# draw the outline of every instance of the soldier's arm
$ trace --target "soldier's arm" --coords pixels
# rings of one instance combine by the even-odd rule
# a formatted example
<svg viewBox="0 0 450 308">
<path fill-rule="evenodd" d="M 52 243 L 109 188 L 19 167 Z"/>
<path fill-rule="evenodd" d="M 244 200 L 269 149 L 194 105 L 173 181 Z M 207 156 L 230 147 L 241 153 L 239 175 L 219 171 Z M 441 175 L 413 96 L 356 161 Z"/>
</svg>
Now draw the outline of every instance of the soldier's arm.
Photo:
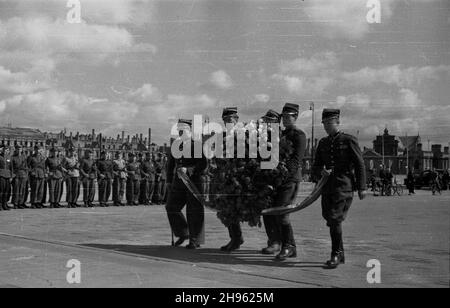
<svg viewBox="0 0 450 308">
<path fill-rule="evenodd" d="M 175 158 L 170 154 L 169 153 L 167 168 L 167 181 L 168 183 L 172 183 L 174 175 L 175 170 Z"/>
<path fill-rule="evenodd" d="M 314 157 L 314 161 L 312 165 L 311 174 L 312 178 L 314 182 L 318 182 L 321 177 L 321 173 L 325 164 L 320 154 L 321 152 L 321 148 L 323 145 L 322 140 L 320 140 L 316 149 Z"/>
<path fill-rule="evenodd" d="M 84 170 L 85 162 L 83 161 L 85 160 L 81 161 L 79 170 L 82 176 L 84 177 L 88 177 L 88 175 Z"/>
<path fill-rule="evenodd" d="M 353 164 L 355 169 L 356 183 L 356 188 L 358 191 L 362 191 L 367 189 L 366 186 L 366 175 L 365 166 L 361 150 L 359 146 L 358 142 L 356 138 L 352 136 L 349 141 L 349 148 L 351 152 L 351 156 Z"/>
<path fill-rule="evenodd" d="M 286 163 L 287 168 L 290 170 L 297 170 L 301 168 L 303 159 L 306 149 L 306 137 L 304 133 L 302 132 L 298 132 L 300 133 L 295 133 L 292 142 L 293 140 L 294 153 Z"/>
</svg>

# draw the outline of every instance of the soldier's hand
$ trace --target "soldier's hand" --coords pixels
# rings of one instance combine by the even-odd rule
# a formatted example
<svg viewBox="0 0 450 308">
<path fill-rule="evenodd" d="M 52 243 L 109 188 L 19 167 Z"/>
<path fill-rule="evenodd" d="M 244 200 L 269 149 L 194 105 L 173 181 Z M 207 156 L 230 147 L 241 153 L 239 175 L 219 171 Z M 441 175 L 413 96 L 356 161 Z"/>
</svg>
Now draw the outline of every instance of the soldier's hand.
<svg viewBox="0 0 450 308">
<path fill-rule="evenodd" d="M 332 171 L 331 169 L 323 169 L 321 173 L 322 177 L 326 177 L 330 175 Z"/>
<path fill-rule="evenodd" d="M 187 172 L 187 168 L 186 167 L 182 167 L 181 169 L 180 167 L 181 172 L 182 172 L 186 174 Z"/>
<path fill-rule="evenodd" d="M 358 194 L 360 200 L 364 200 L 366 198 L 367 192 L 366 190 L 360 190 L 359 189 Z"/>
</svg>

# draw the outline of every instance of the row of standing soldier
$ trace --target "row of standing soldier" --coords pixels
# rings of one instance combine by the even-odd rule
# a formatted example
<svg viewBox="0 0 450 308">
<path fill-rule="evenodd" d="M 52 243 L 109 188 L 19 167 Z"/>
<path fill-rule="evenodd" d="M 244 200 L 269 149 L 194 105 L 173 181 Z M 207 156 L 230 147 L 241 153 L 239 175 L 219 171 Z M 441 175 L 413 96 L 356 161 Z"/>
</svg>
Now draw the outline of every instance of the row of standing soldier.
<svg viewBox="0 0 450 308">
<path fill-rule="evenodd" d="M 365 168 L 358 142 L 356 138 L 340 131 L 340 111 L 336 109 L 324 109 L 322 117 L 322 123 L 328 136 L 320 140 L 316 152 L 313 168 L 313 177 L 317 182 L 322 176 L 327 175 L 329 179 L 322 193 L 322 215 L 330 229 L 330 234 L 332 245 L 331 257 L 325 264 L 330 268 L 335 268 L 340 264 L 345 263 L 344 249 L 342 231 L 342 223 L 345 219 L 353 200 L 354 191 L 357 191 L 360 199 L 364 199 L 366 194 Z M 174 234 L 178 239 L 173 245 L 179 246 L 189 239 L 188 249 L 197 249 L 204 243 L 204 209 L 200 201 L 193 195 L 176 175 L 179 170 L 187 175 L 201 192 L 202 175 L 208 168 L 208 161 L 205 157 L 199 158 L 184 158 L 176 159 L 170 155 L 168 172 L 169 194 L 166 207 L 170 225 Z M 274 207 L 286 206 L 291 204 L 295 201 L 301 177 L 301 164 L 306 146 L 306 134 L 295 125 L 299 114 L 299 105 L 287 103 L 284 107 L 281 114 L 271 110 L 262 118 L 267 123 L 278 123 L 282 121 L 285 128 L 280 137 L 280 149 L 285 142 L 290 144 L 293 150 L 281 156 L 280 161 L 288 171 L 288 175 L 275 193 Z M 263 254 L 276 255 L 276 260 L 280 261 L 297 257 L 296 243 L 292 226 L 288 214 L 276 217 L 264 217 L 264 223 L 268 239 L 268 246 L 261 250 Z M 242 231 L 239 223 L 234 223 L 227 227 L 231 241 L 220 249 L 229 252 L 239 249 L 244 242 Z M 222 117 L 225 124 L 237 124 L 239 119 L 237 107 L 225 108 Z M 179 120 L 179 127 L 180 135 L 189 136 L 192 124 L 192 120 Z M 181 211 L 187 205 L 187 220 Z"/>
<path fill-rule="evenodd" d="M 32 208 L 43 208 L 48 194 L 48 198 L 51 208 L 57 208 L 62 207 L 60 202 L 63 194 L 63 182 L 66 186 L 66 200 L 69 207 L 78 207 L 78 200 L 82 189 L 83 193 L 83 203 L 85 207 L 92 207 L 96 192 L 94 182 L 98 182 L 98 200 L 101 207 L 108 206 L 108 202 L 112 192 L 112 201 L 115 206 L 124 206 L 124 195 L 128 205 L 152 205 L 152 200 L 159 203 L 165 200 L 165 159 L 160 152 L 157 160 L 153 159 L 152 154 L 147 152 L 138 162 L 134 153 L 128 153 L 128 163 L 123 158 L 123 154 L 118 151 L 115 155 L 115 160 L 107 159 L 107 152 L 102 152 L 99 160 L 94 160 L 93 155 L 90 150 L 86 150 L 84 158 L 78 159 L 74 153 L 74 148 L 69 148 L 67 157 L 58 157 L 54 148 L 50 149 L 49 156 L 45 157 L 41 148 L 35 147 L 33 155 L 27 157 L 22 154 L 20 146 L 16 146 L 13 155 L 9 155 L 9 148 L 1 145 L 0 152 L 0 210 L 10 210 L 8 203 L 10 199 L 14 208 L 19 209 L 27 208 L 28 191 L 30 190 L 30 202 Z"/>
</svg>

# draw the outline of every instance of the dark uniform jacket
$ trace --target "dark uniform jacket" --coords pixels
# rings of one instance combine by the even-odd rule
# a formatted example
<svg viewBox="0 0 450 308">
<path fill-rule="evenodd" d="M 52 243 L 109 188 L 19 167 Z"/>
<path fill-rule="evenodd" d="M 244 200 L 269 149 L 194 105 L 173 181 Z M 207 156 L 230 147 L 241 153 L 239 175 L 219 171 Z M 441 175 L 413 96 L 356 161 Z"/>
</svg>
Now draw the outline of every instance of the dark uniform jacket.
<svg viewBox="0 0 450 308">
<path fill-rule="evenodd" d="M 184 167 L 188 169 L 188 174 L 194 182 L 199 182 L 202 174 L 208 167 L 208 163 L 206 158 L 203 154 L 201 158 L 194 158 L 194 143 L 192 140 L 191 148 L 192 152 L 191 154 L 191 158 L 187 158 L 183 157 L 178 159 L 174 158 L 172 154 L 170 153 L 167 166 L 167 182 L 172 183 L 174 179 L 176 171 L 179 168 Z"/>
<path fill-rule="evenodd" d="M 0 177 L 9 179 L 10 178 L 12 177 L 12 165 L 9 157 L 5 157 L 4 155 L 0 155 Z"/>
<path fill-rule="evenodd" d="M 366 189 L 366 184 L 365 165 L 363 160 L 361 151 L 356 138 L 350 135 L 340 132 L 333 136 L 329 136 L 320 140 L 316 152 L 315 161 L 313 167 L 313 175 L 316 181 L 321 177 L 321 172 L 324 167 L 333 171 L 322 193 L 329 194 L 337 192 L 349 192 Z"/>
<path fill-rule="evenodd" d="M 300 182 L 301 178 L 301 174 L 302 162 L 306 149 L 306 136 L 303 131 L 295 127 L 290 127 L 282 132 L 280 143 L 280 162 L 284 163 L 289 172 L 288 181 Z"/>
<path fill-rule="evenodd" d="M 13 175 L 14 175 L 19 178 L 27 178 L 28 174 L 28 170 L 27 161 L 26 157 L 23 155 L 19 155 L 17 156 L 13 156 L 11 160 L 12 164 Z"/>
<path fill-rule="evenodd" d="M 99 177 L 104 176 L 104 178 L 109 179 L 113 179 L 113 162 L 109 160 L 98 160 L 96 164 L 96 168 L 98 172 L 98 175 Z"/>
<path fill-rule="evenodd" d="M 143 177 L 147 177 L 148 180 L 153 181 L 155 180 L 155 167 L 152 161 L 150 160 L 151 161 L 143 160 L 141 164 L 141 172 Z"/>
<path fill-rule="evenodd" d="M 47 158 L 46 163 L 46 169 L 47 167 L 49 173 L 49 177 L 55 179 L 62 179 L 63 177 L 62 167 L 61 162 L 62 164 L 61 159 L 57 158 L 58 157 L 55 157 L 51 158 Z"/>
<path fill-rule="evenodd" d="M 95 162 L 93 159 L 89 159 L 83 158 L 80 162 L 80 171 L 81 175 L 85 178 L 95 179 L 97 177 L 96 166 Z"/>
<path fill-rule="evenodd" d="M 136 162 L 130 162 L 126 164 L 126 169 L 128 173 L 128 179 L 133 180 L 141 180 L 140 163 Z"/>
<path fill-rule="evenodd" d="M 28 165 L 30 172 L 30 176 L 37 178 L 41 178 L 41 179 L 45 177 L 45 170 L 46 168 L 45 163 L 46 161 L 44 157 L 38 154 L 30 157 L 29 156 Z"/>
</svg>

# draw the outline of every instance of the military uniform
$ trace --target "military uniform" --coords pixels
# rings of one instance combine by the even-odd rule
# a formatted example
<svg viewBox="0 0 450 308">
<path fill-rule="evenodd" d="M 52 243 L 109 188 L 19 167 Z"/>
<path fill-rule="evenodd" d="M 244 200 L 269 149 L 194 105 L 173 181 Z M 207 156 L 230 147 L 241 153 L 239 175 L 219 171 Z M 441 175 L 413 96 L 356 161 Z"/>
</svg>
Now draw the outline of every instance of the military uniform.
<svg viewBox="0 0 450 308">
<path fill-rule="evenodd" d="M 141 176 L 140 166 L 139 162 L 128 162 L 126 166 L 126 170 L 128 174 L 126 185 L 126 197 L 128 205 L 139 205 L 140 186 Z M 134 157 L 134 154 L 129 154 L 129 157 Z"/>
<path fill-rule="evenodd" d="M 98 174 L 98 178 L 99 200 L 100 206 L 107 206 L 108 200 L 110 196 L 111 192 L 113 176 L 113 166 L 112 161 L 102 158 L 97 161 L 96 166 Z M 102 153 L 103 156 L 106 153 Z"/>
<path fill-rule="evenodd" d="M 63 179 L 62 164 L 61 159 L 52 154 L 50 158 L 49 156 L 46 161 L 46 168 L 48 172 L 48 186 L 50 207 L 57 208 L 61 206 L 60 203 L 62 193 L 63 185 Z M 56 151 L 52 148 L 51 151 L 53 153 Z"/>
<path fill-rule="evenodd" d="M 113 184 L 113 201 L 115 206 L 124 206 L 123 202 L 125 191 L 125 187 L 127 176 L 126 167 L 126 163 L 122 158 L 118 158 L 113 161 L 113 173 L 114 177 Z"/>
<path fill-rule="evenodd" d="M 366 191 L 366 183 L 365 166 L 357 139 L 354 136 L 338 131 L 334 134 L 320 140 L 316 153 L 313 168 L 314 178 L 319 179 L 324 168 L 331 171 L 330 176 L 322 192 L 322 215 L 330 229 L 330 233 L 332 242 L 332 249 L 331 260 L 327 262 L 331 267 L 335 267 L 341 263 L 345 263 L 344 250 L 342 236 L 342 223 L 345 219 L 352 203 L 354 191 Z M 339 119 L 340 111 L 333 109 L 325 109 L 323 112 L 323 122 L 335 119 Z"/>
<path fill-rule="evenodd" d="M 142 177 L 140 193 L 140 203 L 146 205 L 152 204 L 153 193 L 155 188 L 155 168 L 151 157 L 148 159 L 144 159 L 140 165 Z"/>
<path fill-rule="evenodd" d="M 79 197 L 80 189 L 80 185 L 79 178 L 80 174 L 79 169 L 79 160 L 74 156 L 72 157 L 65 157 L 63 161 L 63 166 L 66 171 L 67 169 L 66 180 L 66 200 L 69 207 L 78 207 L 77 201 Z"/>
<path fill-rule="evenodd" d="M 160 204 L 162 201 L 161 190 L 161 186 L 162 176 L 163 166 L 162 157 L 159 157 L 158 159 L 154 161 L 155 173 L 155 186 L 154 191 L 153 200 L 156 204 Z"/>
<path fill-rule="evenodd" d="M 83 200 L 85 207 L 93 207 L 93 203 L 95 198 L 95 180 L 97 176 L 96 164 L 94 160 L 90 158 L 83 158 L 80 162 L 80 167 L 81 181 L 83 189 Z M 89 150 L 87 153 L 90 154 Z"/>
<path fill-rule="evenodd" d="M 34 155 L 29 157 L 28 161 L 28 165 L 30 172 L 30 181 L 31 193 L 30 202 L 32 206 L 37 208 L 41 208 L 45 202 L 44 200 L 45 184 L 46 173 L 45 158 L 40 153 L 35 153 Z M 40 149 L 36 148 L 34 149 L 37 151 Z"/>
<path fill-rule="evenodd" d="M 8 202 L 10 198 L 11 192 L 11 183 L 10 183 L 12 176 L 12 167 L 10 157 L 6 156 L 2 149 L 0 152 L 0 210 L 9 210 Z"/>
<path fill-rule="evenodd" d="M 187 168 L 187 174 L 199 191 L 201 191 L 200 178 L 202 173 L 207 167 L 207 161 L 205 157 L 199 158 L 194 158 L 194 144 L 192 141 L 192 158 L 183 158 L 175 159 L 171 154 L 169 157 L 167 172 L 167 177 L 168 183 L 171 183 L 167 202 L 166 209 L 170 225 L 175 235 L 179 239 L 175 245 L 179 246 L 187 239 L 191 240 L 187 248 L 192 249 L 198 248 L 204 241 L 204 207 L 187 188 L 186 186 L 176 174 L 177 170 L 183 168 Z M 179 125 L 192 125 L 191 120 L 180 120 Z M 181 211 L 186 205 L 187 220 Z"/>
<path fill-rule="evenodd" d="M 15 208 L 26 208 L 26 199 L 28 184 L 28 171 L 27 160 L 25 155 L 19 154 L 14 154 L 11 160 L 12 164 L 13 175 L 12 192 L 12 202 Z"/>
</svg>

